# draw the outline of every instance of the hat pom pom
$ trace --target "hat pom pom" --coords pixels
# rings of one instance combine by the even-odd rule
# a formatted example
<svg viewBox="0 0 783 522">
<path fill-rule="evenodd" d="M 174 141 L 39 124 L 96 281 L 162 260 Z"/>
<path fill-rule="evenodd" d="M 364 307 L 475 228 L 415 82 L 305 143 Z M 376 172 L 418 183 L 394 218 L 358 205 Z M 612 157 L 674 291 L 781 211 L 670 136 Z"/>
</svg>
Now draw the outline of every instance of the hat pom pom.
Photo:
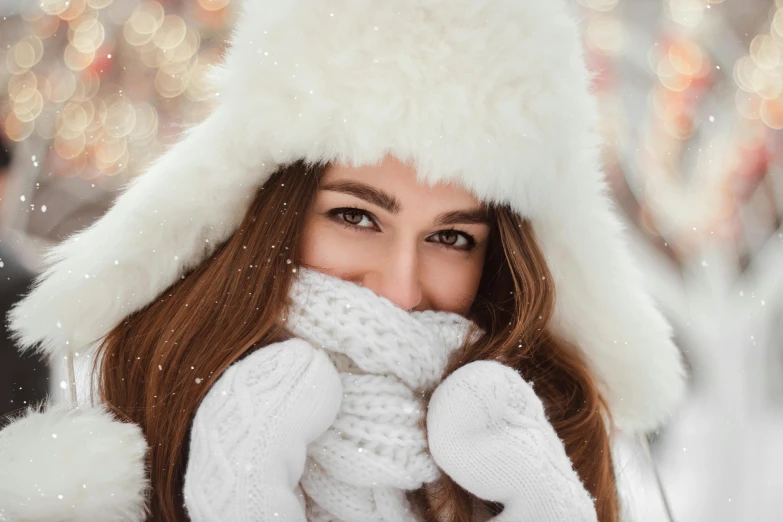
<svg viewBox="0 0 783 522">
<path fill-rule="evenodd" d="M 139 425 L 117 421 L 104 407 L 70 409 L 65 405 L 56 405 L 43 412 L 30 407 L 25 416 L 16 419 L 0 432 L 0 521 L 31 522 L 141 522 L 147 518 L 145 496 L 148 485 L 145 470 L 146 441 Z"/>
</svg>

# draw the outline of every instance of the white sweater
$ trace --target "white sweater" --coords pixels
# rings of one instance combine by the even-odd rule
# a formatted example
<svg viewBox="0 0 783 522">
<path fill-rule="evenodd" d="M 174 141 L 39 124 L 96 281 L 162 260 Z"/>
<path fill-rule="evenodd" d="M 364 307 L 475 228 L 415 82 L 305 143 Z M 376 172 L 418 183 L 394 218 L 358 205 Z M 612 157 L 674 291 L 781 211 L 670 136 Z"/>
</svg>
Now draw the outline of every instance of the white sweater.
<svg viewBox="0 0 783 522">
<path fill-rule="evenodd" d="M 193 522 L 286 520 L 320 522 L 405 522 L 418 520 L 404 494 L 438 478 L 440 466 L 465 488 L 488 500 L 505 502 L 505 517 L 531 504 L 474 490 L 474 466 L 492 453 L 522 455 L 522 461 L 511 463 L 512 474 L 508 477 L 489 469 L 489 476 L 529 497 L 531 473 L 520 473 L 518 469 L 546 470 L 551 458 L 542 459 L 528 443 L 521 444 L 522 452 L 502 446 L 527 441 L 525 432 L 500 438 L 459 421 L 459 408 L 486 408 L 486 402 L 499 399 L 478 389 L 472 405 L 463 395 L 446 389 L 460 389 L 458 380 L 471 377 L 471 364 L 449 378 L 430 405 L 429 436 L 439 443 L 434 463 L 421 424 L 423 393 L 437 385 L 450 354 L 463 343 L 469 322 L 453 314 L 435 312 L 407 313 L 362 287 L 305 269 L 292 289 L 288 329 L 299 338 L 262 348 L 230 367 L 207 394 L 194 419 L 185 484 L 185 503 Z M 551 472 L 563 476 L 562 462 L 566 462 L 565 480 L 543 484 L 565 484 L 582 494 L 571 520 L 591 521 L 581 513 L 592 511 L 592 506 L 550 425 L 547 439 L 555 438 L 558 445 L 548 449 L 562 464 Z M 534 498 L 562 498 L 534 487 Z M 467 440 L 477 451 L 469 458 L 462 458 Z M 500 397 L 504 411 L 509 409 L 505 398 Z M 469 463 L 468 470 L 454 462 Z M 543 521 L 561 518 L 529 518 Z"/>
</svg>

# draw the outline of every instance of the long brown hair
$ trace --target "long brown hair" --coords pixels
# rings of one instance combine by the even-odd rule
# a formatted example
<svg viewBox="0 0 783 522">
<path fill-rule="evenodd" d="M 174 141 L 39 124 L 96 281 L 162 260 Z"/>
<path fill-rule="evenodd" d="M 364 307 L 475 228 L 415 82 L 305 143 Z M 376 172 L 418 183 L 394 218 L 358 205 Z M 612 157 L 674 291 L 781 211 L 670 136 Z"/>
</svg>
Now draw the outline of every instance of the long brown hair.
<svg viewBox="0 0 783 522">
<path fill-rule="evenodd" d="M 530 223 L 506 207 L 494 207 L 492 212 L 490 244 L 479 290 L 470 314 L 475 323 L 483 328 L 485 335 L 459 352 L 450 363 L 446 375 L 471 362 L 479 360 L 496 360 L 518 370 L 528 382 L 535 383 L 536 394 L 541 398 L 548 418 L 563 443 L 577 473 L 588 491 L 594 499 L 599 522 L 617 522 L 619 507 L 610 445 L 611 421 L 607 405 L 598 390 L 595 380 L 577 349 L 554 336 L 548 326 L 554 311 L 555 295 L 554 283 Z M 413 496 L 424 505 L 430 521 L 471 522 L 477 500 L 444 475 L 439 482 Z M 482 503 L 496 515 L 503 507 L 487 502 Z"/>
<path fill-rule="evenodd" d="M 143 309 L 132 314 L 110 332 L 100 346 L 93 370 L 97 378 L 99 397 L 117 417 L 140 424 L 149 444 L 150 522 L 179 522 L 188 520 L 183 503 L 183 486 L 192 418 L 210 387 L 230 365 L 252 352 L 287 336 L 279 321 L 288 303 L 288 292 L 300 259 L 299 238 L 326 165 L 309 165 L 300 161 L 279 169 L 258 191 L 238 230 L 210 256 Z M 608 413 L 590 372 L 576 350 L 552 337 L 548 329 L 554 303 L 554 286 L 530 225 L 502 206 L 494 209 L 490 247 L 479 291 L 470 316 L 487 334 L 461 352 L 447 372 L 474 360 L 496 359 L 520 370 L 527 380 L 534 382 L 551 421 L 587 490 L 596 500 L 600 522 L 616 522 L 618 507 L 608 436 L 603 414 Z M 430 520 L 471 521 L 472 504 L 477 501 L 445 476 L 436 486 L 414 496 Z"/>
</svg>

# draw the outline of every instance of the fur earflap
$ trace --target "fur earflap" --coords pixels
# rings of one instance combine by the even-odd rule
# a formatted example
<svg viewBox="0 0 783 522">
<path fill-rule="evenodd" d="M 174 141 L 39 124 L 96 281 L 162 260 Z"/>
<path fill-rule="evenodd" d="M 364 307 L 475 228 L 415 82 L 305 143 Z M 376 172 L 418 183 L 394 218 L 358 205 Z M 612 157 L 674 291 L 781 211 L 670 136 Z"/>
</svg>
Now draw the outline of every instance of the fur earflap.
<svg viewBox="0 0 783 522">
<path fill-rule="evenodd" d="M 0 521 L 17 522 L 141 522 L 146 520 L 145 494 L 147 489 L 145 462 L 147 443 L 138 425 L 116 421 L 111 414 L 102 408 L 69 409 L 62 404 L 43 411 L 32 409 L 0 431 Z"/>
</svg>

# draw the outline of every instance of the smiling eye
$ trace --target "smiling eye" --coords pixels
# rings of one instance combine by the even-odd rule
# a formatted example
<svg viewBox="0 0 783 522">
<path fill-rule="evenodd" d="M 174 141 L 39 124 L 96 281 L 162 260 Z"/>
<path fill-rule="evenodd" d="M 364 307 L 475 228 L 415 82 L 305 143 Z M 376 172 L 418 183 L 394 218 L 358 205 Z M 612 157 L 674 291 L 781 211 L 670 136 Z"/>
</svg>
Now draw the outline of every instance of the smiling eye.
<svg viewBox="0 0 783 522">
<path fill-rule="evenodd" d="M 374 224 L 371 218 L 367 214 L 367 213 L 357 209 L 342 209 L 335 213 L 346 223 L 352 226 L 363 228 L 368 228 L 373 226 Z"/>
<path fill-rule="evenodd" d="M 445 230 L 436 233 L 429 237 L 436 238 L 434 242 L 439 243 L 446 247 L 458 250 L 471 250 L 475 245 L 475 240 L 469 234 L 455 230 Z"/>
<path fill-rule="evenodd" d="M 438 234 L 441 240 L 440 242 L 447 245 L 452 246 L 458 246 L 457 243 L 461 238 L 464 242 L 464 238 L 457 232 L 452 230 L 443 231 Z"/>
</svg>

